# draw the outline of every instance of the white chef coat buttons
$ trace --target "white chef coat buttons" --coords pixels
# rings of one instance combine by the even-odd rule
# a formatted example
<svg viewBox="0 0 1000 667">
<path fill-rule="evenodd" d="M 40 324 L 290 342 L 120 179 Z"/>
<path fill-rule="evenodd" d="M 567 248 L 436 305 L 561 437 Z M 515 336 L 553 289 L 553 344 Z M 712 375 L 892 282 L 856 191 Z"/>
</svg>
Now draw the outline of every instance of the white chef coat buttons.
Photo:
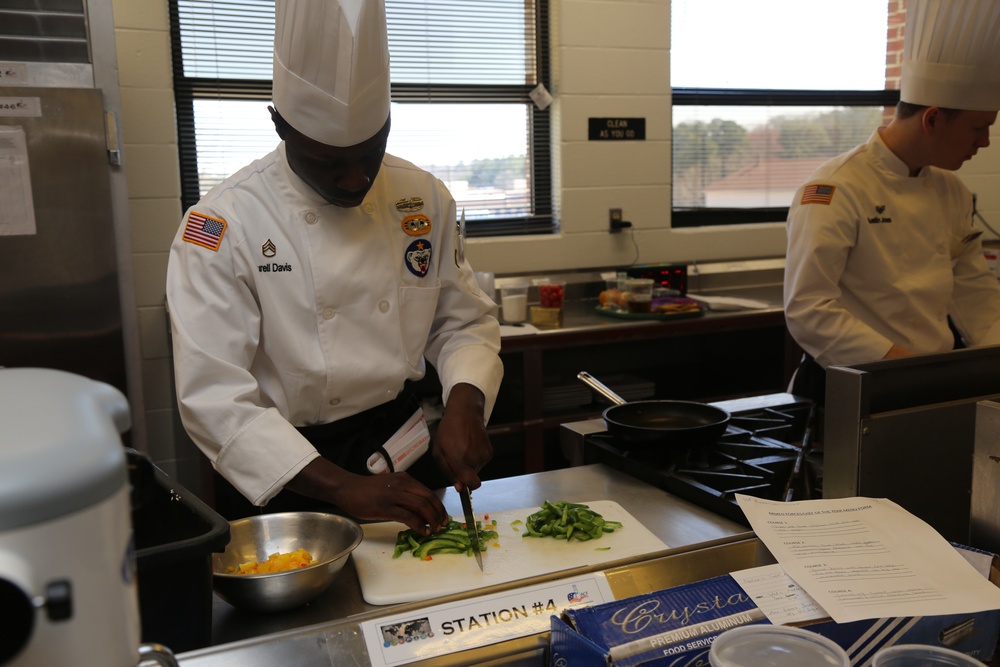
<svg viewBox="0 0 1000 667">
<path fill-rule="evenodd" d="M 368 202 L 367 202 L 363 204 L 363 209 L 366 213 L 371 214 L 373 213 L 375 209 L 374 205 Z"/>
<path fill-rule="evenodd" d="M 390 304 L 385 300 L 381 300 L 378 305 L 380 312 L 384 313 L 388 312 L 390 308 Z"/>
<path fill-rule="evenodd" d="M 315 212 L 311 211 L 305 215 L 305 219 L 308 224 L 313 225 L 318 221 L 319 217 Z"/>
<path fill-rule="evenodd" d="M 328 320 L 332 319 L 335 315 L 335 310 L 332 308 L 325 308 L 322 313 L 324 319 Z"/>
<path fill-rule="evenodd" d="M 341 400 L 338 396 L 334 398 L 330 399 L 329 404 L 332 406 L 336 406 L 340 404 Z"/>
</svg>

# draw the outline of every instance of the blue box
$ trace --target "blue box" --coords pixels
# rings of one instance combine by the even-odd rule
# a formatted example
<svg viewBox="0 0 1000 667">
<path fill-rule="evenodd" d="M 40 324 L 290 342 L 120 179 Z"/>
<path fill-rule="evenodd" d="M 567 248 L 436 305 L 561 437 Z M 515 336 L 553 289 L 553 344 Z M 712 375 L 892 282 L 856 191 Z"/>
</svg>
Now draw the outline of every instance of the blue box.
<svg viewBox="0 0 1000 667">
<path fill-rule="evenodd" d="M 717 636 L 731 627 L 755 623 L 770 623 L 732 576 L 724 575 L 702 581 L 590 607 L 572 608 L 551 619 L 550 649 L 551 665 L 565 667 L 677 667 L 681 665 L 707 665 L 710 646 Z M 1000 609 L 966 614 L 864 620 L 842 624 L 829 620 L 805 624 L 807 628 L 833 640 L 848 652 L 852 665 L 863 665 L 880 648 L 893 644 L 912 643 L 942 646 L 966 653 L 984 662 L 991 660 L 1000 634 Z M 1000 583 L 1000 559 L 994 554 L 989 582 Z"/>
</svg>

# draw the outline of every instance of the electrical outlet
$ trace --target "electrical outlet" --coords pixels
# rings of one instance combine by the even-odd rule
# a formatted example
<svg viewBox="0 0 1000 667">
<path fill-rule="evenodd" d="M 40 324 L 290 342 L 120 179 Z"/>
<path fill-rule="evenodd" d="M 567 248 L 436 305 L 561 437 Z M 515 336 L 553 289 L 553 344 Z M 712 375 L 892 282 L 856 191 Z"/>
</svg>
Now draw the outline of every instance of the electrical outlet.
<svg viewBox="0 0 1000 667">
<path fill-rule="evenodd" d="M 609 232 L 614 233 L 620 232 L 623 229 L 631 227 L 631 222 L 623 221 L 623 213 L 621 208 L 613 208 L 609 210 Z"/>
</svg>

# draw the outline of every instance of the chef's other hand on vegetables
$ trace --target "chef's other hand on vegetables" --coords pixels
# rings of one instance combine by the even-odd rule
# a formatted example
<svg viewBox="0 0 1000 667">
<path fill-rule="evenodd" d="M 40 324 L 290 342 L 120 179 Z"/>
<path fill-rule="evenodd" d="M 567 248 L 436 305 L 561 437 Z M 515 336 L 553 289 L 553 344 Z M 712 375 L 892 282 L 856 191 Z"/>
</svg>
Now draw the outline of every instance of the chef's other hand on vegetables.
<svg viewBox="0 0 1000 667">
<path fill-rule="evenodd" d="M 374 475 L 363 475 L 352 473 L 319 456 L 310 462 L 286 488 L 300 494 L 327 499 L 346 513 L 359 519 L 398 521 L 420 534 L 427 535 L 446 525 L 450 518 L 441 501 L 432 490 L 405 472 Z"/>
<path fill-rule="evenodd" d="M 485 428 L 484 407 L 485 400 L 481 391 L 472 385 L 461 383 L 454 386 L 449 395 L 443 417 L 438 425 L 431 450 L 437 464 L 458 491 L 464 488 L 474 490 L 482 486 L 478 474 L 479 470 L 492 458 L 493 450 Z"/>
</svg>

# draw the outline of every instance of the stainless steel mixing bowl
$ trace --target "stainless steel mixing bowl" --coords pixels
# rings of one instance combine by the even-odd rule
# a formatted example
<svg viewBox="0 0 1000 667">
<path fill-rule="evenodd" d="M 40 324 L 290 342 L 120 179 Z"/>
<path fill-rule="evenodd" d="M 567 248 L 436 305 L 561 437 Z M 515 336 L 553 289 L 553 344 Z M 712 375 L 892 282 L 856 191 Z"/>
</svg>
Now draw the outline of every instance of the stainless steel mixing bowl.
<svg viewBox="0 0 1000 667">
<path fill-rule="evenodd" d="M 213 554 L 213 589 L 224 601 L 241 609 L 272 612 L 294 608 L 314 599 L 326 590 L 346 563 L 351 553 L 362 541 L 363 531 L 356 522 L 338 515 L 314 512 L 290 512 L 254 516 L 230 522 L 230 541 L 223 553 Z M 247 561 L 264 562 L 270 554 L 291 552 L 300 548 L 306 549 L 315 561 L 312 565 L 283 572 L 256 574 L 233 574 L 230 570 Z"/>
</svg>

